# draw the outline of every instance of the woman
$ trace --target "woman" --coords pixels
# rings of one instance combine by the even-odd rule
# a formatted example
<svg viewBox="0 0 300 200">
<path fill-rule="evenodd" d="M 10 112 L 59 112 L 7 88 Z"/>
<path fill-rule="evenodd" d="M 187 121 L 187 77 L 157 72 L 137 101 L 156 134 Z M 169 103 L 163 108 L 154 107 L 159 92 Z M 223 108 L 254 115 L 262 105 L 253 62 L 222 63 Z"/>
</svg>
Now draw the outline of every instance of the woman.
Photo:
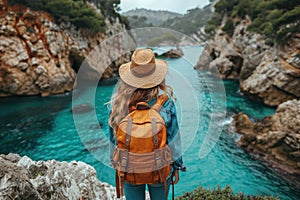
<svg viewBox="0 0 300 200">
<path fill-rule="evenodd" d="M 172 157 L 172 162 L 166 180 L 154 184 L 133 184 L 125 179 L 124 187 L 125 195 L 127 200 L 145 200 L 145 189 L 147 185 L 152 200 L 162 200 L 167 199 L 168 189 L 170 185 L 173 174 L 184 168 L 181 155 L 181 143 L 179 130 L 176 113 L 172 88 L 166 85 L 165 78 L 168 68 L 167 64 L 164 60 L 155 59 L 154 53 L 149 49 L 137 49 L 133 54 L 130 62 L 122 65 L 119 70 L 120 80 L 117 88 L 111 99 L 111 110 L 109 119 L 110 131 L 110 138 L 113 144 L 116 144 L 116 139 L 119 135 L 117 130 L 123 118 L 129 114 L 133 107 L 134 109 L 139 102 L 145 102 L 152 106 L 160 98 L 162 93 L 168 96 L 159 110 L 160 115 L 164 121 L 166 129 L 166 142 L 171 151 Z"/>
</svg>

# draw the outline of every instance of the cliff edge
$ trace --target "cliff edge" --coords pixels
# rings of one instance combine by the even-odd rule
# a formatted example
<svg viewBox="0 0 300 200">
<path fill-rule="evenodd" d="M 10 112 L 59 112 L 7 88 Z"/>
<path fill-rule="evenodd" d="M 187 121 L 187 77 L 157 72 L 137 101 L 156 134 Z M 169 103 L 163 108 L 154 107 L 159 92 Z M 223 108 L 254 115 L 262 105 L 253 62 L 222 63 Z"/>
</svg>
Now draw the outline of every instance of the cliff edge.
<svg viewBox="0 0 300 200">
<path fill-rule="evenodd" d="M 35 11 L 19 4 L 9 5 L 6 0 L 0 0 L 0 96 L 29 95 L 40 95 L 44 96 L 72 91 L 75 82 L 76 74 L 82 63 L 91 51 L 98 45 L 110 36 L 120 32 L 125 31 L 125 25 L 120 22 L 119 18 L 105 17 L 105 31 L 95 33 L 87 29 L 79 28 L 70 23 L 63 20 L 58 21 L 49 13 L 42 11 Z M 112 62 L 107 60 L 113 52 L 107 51 L 107 58 L 103 58 L 98 65 L 104 65 L 97 70 L 92 65 L 89 71 L 86 71 L 85 80 L 95 79 L 106 78 L 112 77 L 114 72 L 119 65 L 129 59 L 129 55 L 125 55 Z M 118 48 L 121 44 L 120 39 L 113 42 L 114 48 Z M 95 7 L 94 8 L 98 14 L 102 15 L 100 10 Z M 111 66 L 104 72 L 107 67 L 107 62 Z"/>
</svg>

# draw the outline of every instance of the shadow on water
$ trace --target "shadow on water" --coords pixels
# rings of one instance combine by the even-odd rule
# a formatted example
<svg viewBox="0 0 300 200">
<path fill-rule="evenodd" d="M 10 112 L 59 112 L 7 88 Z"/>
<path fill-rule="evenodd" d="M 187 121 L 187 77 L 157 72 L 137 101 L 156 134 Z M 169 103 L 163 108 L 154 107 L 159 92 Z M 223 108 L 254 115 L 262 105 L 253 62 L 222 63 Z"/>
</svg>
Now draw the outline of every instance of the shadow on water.
<svg viewBox="0 0 300 200">
<path fill-rule="evenodd" d="M 69 106 L 71 99 L 71 95 L 59 95 L 61 96 L 39 97 L 41 96 L 19 97 L 10 97 L 0 98 L 1 111 L 0 118 L 0 143 L 1 149 L 0 153 L 7 154 L 11 152 L 22 154 L 22 152 L 26 152 L 34 150 L 38 143 L 38 138 L 52 131 L 53 131 L 54 120 L 57 113 Z"/>
</svg>

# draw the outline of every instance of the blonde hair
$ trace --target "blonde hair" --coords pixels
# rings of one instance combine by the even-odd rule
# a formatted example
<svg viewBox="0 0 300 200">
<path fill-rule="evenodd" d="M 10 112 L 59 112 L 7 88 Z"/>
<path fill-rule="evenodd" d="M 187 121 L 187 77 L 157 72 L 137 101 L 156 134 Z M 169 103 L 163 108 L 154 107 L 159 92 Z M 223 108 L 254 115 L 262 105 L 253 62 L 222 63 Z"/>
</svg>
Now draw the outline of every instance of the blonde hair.
<svg viewBox="0 0 300 200">
<path fill-rule="evenodd" d="M 135 106 L 138 102 L 142 101 L 146 101 L 146 102 L 158 97 L 159 95 L 160 90 L 161 90 L 167 95 L 175 100 L 174 96 L 173 95 L 173 90 L 170 86 L 166 85 L 164 80 L 161 84 L 149 89 L 142 89 L 133 87 L 127 84 L 124 81 L 120 80 L 119 81 L 117 88 L 111 98 L 110 102 L 107 103 L 111 105 L 111 113 L 108 121 L 110 126 L 113 128 L 120 123 L 121 119 L 127 115 L 131 106 Z"/>
</svg>

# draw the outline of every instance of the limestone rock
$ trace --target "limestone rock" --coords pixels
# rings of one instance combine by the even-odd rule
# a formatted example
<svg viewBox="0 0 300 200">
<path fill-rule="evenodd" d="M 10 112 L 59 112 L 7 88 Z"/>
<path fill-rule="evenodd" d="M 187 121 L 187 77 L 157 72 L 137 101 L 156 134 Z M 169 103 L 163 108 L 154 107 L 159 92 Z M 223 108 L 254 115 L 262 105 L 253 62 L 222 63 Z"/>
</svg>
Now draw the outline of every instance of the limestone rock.
<svg viewBox="0 0 300 200">
<path fill-rule="evenodd" d="M 95 170 L 92 166 L 80 161 L 65 162 L 65 161 L 60 162 L 55 160 L 41 161 L 34 161 L 26 156 L 21 157 L 17 154 L 11 153 L 7 155 L 0 154 L 0 200 L 20 199 L 41 200 L 58 200 L 56 199 L 65 200 L 75 199 L 96 200 L 117 200 L 115 188 L 107 183 L 99 181 Z M 150 200 L 149 192 L 146 192 L 146 200 Z"/>
<path fill-rule="evenodd" d="M 300 37 L 298 33 L 283 46 L 273 47 L 266 44 L 265 38 L 261 35 L 256 33 L 245 31 L 251 23 L 250 19 L 245 19 L 240 22 L 235 29 L 232 37 L 227 36 L 221 29 L 217 30 L 213 39 L 208 41 L 195 67 L 197 69 L 209 71 L 218 76 L 224 79 L 240 79 L 240 90 L 246 95 L 257 99 L 268 105 L 275 106 L 292 99 L 300 99 L 300 70 L 299 48 Z"/>
<path fill-rule="evenodd" d="M 65 23 L 57 24 L 52 16 L 44 12 L 33 11 L 28 8 L 17 8 L 7 6 L 7 1 L 0 1 L 0 7 L 3 9 L 0 21 L 0 85 L 0 96 L 25 95 L 48 95 L 62 93 L 71 91 L 74 85 L 76 74 L 83 62 L 95 48 L 99 46 L 112 33 L 117 33 L 125 30 L 125 26 L 118 20 L 105 20 L 107 27 L 107 33 L 92 33 L 87 30 L 75 28 L 71 23 Z M 115 52 L 109 49 L 120 49 L 123 41 L 120 37 L 110 43 L 109 48 L 100 49 L 105 52 L 106 57 L 99 57 L 95 60 L 94 65 L 90 65 L 85 68 L 86 74 L 84 80 L 99 80 L 106 68 L 110 67 L 112 70 L 106 72 L 105 77 L 111 77 L 116 73 L 121 62 L 129 61 L 128 53 L 116 55 L 115 54 L 120 52 Z M 20 12 L 24 12 L 22 16 L 16 15 Z"/>
<path fill-rule="evenodd" d="M 159 56 L 167 58 L 179 58 L 183 56 L 183 52 L 182 49 L 178 48 L 176 49 L 171 49 L 164 53 L 160 55 Z"/>
<path fill-rule="evenodd" d="M 279 169 L 284 173 L 299 177 L 300 177 L 299 155 L 300 149 L 300 100 L 290 100 L 279 105 L 274 115 L 265 118 L 255 123 L 250 120 L 245 114 L 241 113 L 234 116 L 233 124 L 235 131 L 242 134 L 242 138 L 237 143 L 248 152 L 261 156 L 254 156 L 269 164 L 273 168 Z"/>
<path fill-rule="evenodd" d="M 209 41 L 206 45 L 202 53 L 196 66 L 195 67 L 196 69 L 207 70 L 211 72 L 216 75 L 220 75 L 221 78 L 228 79 L 233 79 L 239 77 L 239 72 L 243 63 L 243 59 L 241 53 L 240 55 L 239 49 L 234 46 L 230 41 L 228 37 L 226 37 L 222 34 L 220 30 L 219 30 L 214 39 L 214 41 Z"/>
<path fill-rule="evenodd" d="M 15 154 L 10 154 L 6 155 L 0 155 L 0 199 L 6 200 L 7 199 L 30 199 L 34 200 L 53 199 L 91 199 L 105 199 L 109 200 L 116 199 L 115 192 L 115 188 L 106 183 L 104 183 L 98 180 L 95 169 L 89 165 L 82 162 L 78 162 L 74 161 L 70 162 L 59 162 L 54 160 L 44 161 L 32 161 L 28 156 L 21 157 Z"/>
<path fill-rule="evenodd" d="M 233 117 L 233 124 L 236 132 L 237 132 L 244 135 L 247 134 L 253 134 L 254 123 L 251 121 L 247 115 L 242 113 L 239 113 Z"/>
</svg>

